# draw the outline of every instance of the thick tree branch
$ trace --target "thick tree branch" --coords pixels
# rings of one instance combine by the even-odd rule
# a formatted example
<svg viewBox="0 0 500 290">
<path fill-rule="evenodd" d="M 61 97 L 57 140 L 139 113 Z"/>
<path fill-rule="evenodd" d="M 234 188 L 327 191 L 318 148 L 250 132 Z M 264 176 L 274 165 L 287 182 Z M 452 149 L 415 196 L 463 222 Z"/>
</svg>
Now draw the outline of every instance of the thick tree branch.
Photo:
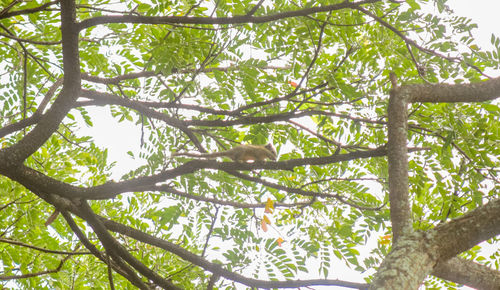
<svg viewBox="0 0 500 290">
<path fill-rule="evenodd" d="M 455 257 L 445 262 L 440 263 L 433 269 L 432 275 L 433 275 L 442 279 L 452 281 L 458 284 L 463 284 L 473 288 L 485 290 L 496 290 L 500 284 L 500 271 L 494 270 L 489 267 L 464 259 Z"/>
<path fill-rule="evenodd" d="M 409 102 L 430 102 L 432 103 L 447 102 L 451 103 L 456 102 L 483 102 L 493 100 L 500 97 L 500 77 L 481 82 L 464 84 L 429 84 L 407 85 L 403 85 L 398 93 L 401 96 L 406 96 Z"/>
<path fill-rule="evenodd" d="M 424 232 L 415 232 L 407 231 L 405 232 L 400 232 L 398 239 L 393 245 L 391 252 L 385 257 L 376 274 L 369 289 L 391 290 L 410 289 L 418 289 L 424 279 L 429 275 L 437 261 L 437 256 L 433 254 L 435 250 L 429 242 L 430 236 Z"/>
<path fill-rule="evenodd" d="M 351 8 L 356 8 L 361 5 L 379 2 L 382 0 L 362 0 L 364 1 L 350 2 L 346 1 L 336 4 L 317 7 L 313 7 L 299 10 L 285 12 L 264 16 L 240 15 L 232 17 L 197 17 L 175 16 L 165 16 L 153 17 L 129 15 L 117 16 L 104 16 L 87 19 L 80 23 L 80 29 L 85 29 L 97 25 L 113 23 L 131 23 L 154 24 L 231 24 L 254 23 L 263 23 L 275 21 L 288 18 L 304 16 L 322 12 L 327 12 Z"/>
<path fill-rule="evenodd" d="M 431 231 L 435 236 L 434 242 L 439 249 L 440 260 L 447 260 L 462 252 L 467 250 L 480 243 L 496 236 L 500 234 L 500 200 L 499 198 L 468 213 L 445 224 L 438 226 Z"/>
<path fill-rule="evenodd" d="M 79 239 L 86 248 L 96 257 L 107 264 L 112 266 L 113 269 L 128 280 L 134 285 L 140 289 L 150 289 L 136 274 L 131 268 L 122 261 L 118 259 L 116 260 L 109 261 L 106 256 L 97 249 L 94 244 L 90 242 L 80 229 L 71 216 L 70 213 L 66 211 L 62 211 L 61 213 L 65 219 L 71 229 Z M 76 206 L 73 206 L 73 211 L 78 212 Z"/>
<path fill-rule="evenodd" d="M 394 245 L 392 250 L 381 265 L 369 289 L 417 289 L 425 278 L 438 266 L 438 272 L 444 275 L 448 275 L 442 265 L 438 265 L 439 262 L 446 261 L 460 253 L 488 239 L 500 234 L 500 199 L 497 199 L 462 216 L 428 231 L 412 232 L 405 232 Z M 457 277 L 464 277 L 464 273 Z M 483 283 L 479 281 L 475 283 Z"/>
<path fill-rule="evenodd" d="M 100 199 L 105 199 L 112 198 L 124 192 L 149 190 L 153 184 L 175 178 L 179 176 L 191 173 L 201 169 L 210 169 L 226 171 L 246 171 L 258 169 L 279 170 L 290 170 L 297 166 L 316 165 L 323 165 L 340 162 L 359 159 L 375 157 L 381 157 L 387 154 L 385 147 L 381 147 L 373 150 L 352 152 L 344 154 L 337 154 L 321 157 L 297 159 L 275 162 L 260 162 L 250 163 L 228 162 L 218 162 L 214 160 L 195 160 L 187 162 L 175 168 L 166 170 L 158 174 L 117 182 L 112 181 L 98 186 L 85 188 L 65 183 L 47 176 L 35 170 L 25 166 L 19 166 L 2 171 L 0 167 L 0 173 L 21 184 L 37 195 L 44 195 L 53 194 L 67 198 Z M 410 151 L 421 150 L 417 148 Z"/>
<path fill-rule="evenodd" d="M 340 154 L 322 157 L 297 159 L 277 162 L 262 162 L 250 163 L 228 162 L 218 162 L 214 160 L 195 160 L 187 162 L 175 168 L 166 170 L 158 174 L 117 182 L 108 182 L 104 184 L 89 188 L 79 187 L 56 180 L 26 166 L 19 166 L 12 168 L 8 168 L 4 170 L 0 167 L 0 173 L 21 184 L 36 194 L 48 195 L 50 193 L 69 198 L 98 199 L 105 199 L 112 198 L 119 194 L 130 191 L 135 191 L 148 190 L 151 185 L 202 169 L 213 169 L 226 171 L 245 170 L 263 169 L 276 170 L 289 170 L 296 166 L 313 165 L 321 165 L 364 158 L 384 156 L 386 153 L 384 146 L 374 150 L 353 152 L 345 154 Z"/>
<path fill-rule="evenodd" d="M 454 94 L 448 94 L 439 101 L 467 101 L 473 94 L 466 89 L 477 89 L 476 86 L 463 85 L 411 86 L 398 87 L 396 76 L 391 73 L 391 82 L 393 86 L 390 96 L 388 111 L 388 130 L 389 185 L 391 208 L 391 217 L 395 241 L 393 249 L 383 262 L 370 288 L 375 289 L 413 289 L 418 287 L 423 280 L 433 269 L 436 263 L 447 260 L 485 240 L 500 234 L 500 198 L 461 217 L 426 232 L 413 232 L 412 229 L 408 195 L 408 165 L 406 148 L 407 138 L 407 100 L 420 101 L 426 100 L 426 93 L 422 91 L 422 87 L 445 88 L 448 92 L 452 91 L 459 95 L 458 100 Z M 498 84 L 489 80 L 483 93 L 490 97 Z M 446 274 L 445 269 L 441 265 L 440 270 L 442 274 Z M 412 265 L 413 272 L 408 271 L 408 265 Z"/>
<path fill-rule="evenodd" d="M 136 258 L 129 253 L 119 242 L 114 239 L 91 209 L 86 202 L 82 202 L 82 204 L 79 208 L 79 213 L 92 228 L 105 248 L 107 252 L 113 254 L 113 260 L 122 259 L 143 275 L 156 283 L 156 284 L 164 289 L 180 289 L 168 281 L 146 266 Z"/>
<path fill-rule="evenodd" d="M 36 127 L 15 145 L 0 151 L 0 159 L 5 161 L 1 166 L 9 167 L 23 161 L 41 147 L 45 142 L 57 129 L 63 119 L 72 107 L 79 95 L 80 85 L 80 66 L 78 50 L 78 31 L 75 21 L 75 5 L 73 1 L 69 0 L 61 0 L 61 22 L 62 44 L 63 63 L 64 73 L 63 89 L 51 107 L 38 123 Z"/>
<path fill-rule="evenodd" d="M 398 93 L 399 89 L 396 85 L 395 75 L 391 75 L 391 81 L 394 87 L 391 91 L 388 108 L 388 162 L 389 172 L 388 177 L 392 227 L 395 242 L 396 244 L 400 236 L 412 230 L 412 223 L 408 188 L 409 182 L 408 173 L 407 140 L 407 98 Z"/>
<path fill-rule="evenodd" d="M 36 124 L 41 120 L 42 116 L 43 115 L 37 114 L 35 114 L 25 119 L 23 119 L 15 123 L 10 124 L 4 127 L 0 128 L 0 138 L 1 138 L 10 134 L 21 130 L 29 126 Z"/>
</svg>

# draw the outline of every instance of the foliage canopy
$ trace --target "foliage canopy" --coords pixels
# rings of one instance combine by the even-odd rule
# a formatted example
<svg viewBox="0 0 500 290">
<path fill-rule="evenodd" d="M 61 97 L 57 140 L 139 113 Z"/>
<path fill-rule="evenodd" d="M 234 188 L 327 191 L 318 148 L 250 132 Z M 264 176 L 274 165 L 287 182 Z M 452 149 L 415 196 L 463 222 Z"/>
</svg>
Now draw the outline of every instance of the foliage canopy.
<svg viewBox="0 0 500 290">
<path fill-rule="evenodd" d="M 500 222 L 493 212 L 499 205 L 500 132 L 498 100 L 500 81 L 484 73 L 500 67 L 500 39 L 492 34 L 490 49 L 479 48 L 471 34 L 477 26 L 467 19 L 455 16 L 445 0 L 425 1 L 282 1 L 84 1 L 2 1 L 0 13 L 0 221 L 0 277 L 3 287 L 83 289 L 150 287 L 197 289 L 217 287 L 226 290 L 240 286 L 276 288 L 327 285 L 389 289 L 379 284 L 388 261 L 405 239 L 435 255 L 428 269 L 420 269 L 414 283 L 453 288 L 460 283 L 478 287 L 480 278 L 490 277 L 490 286 L 499 280 L 499 251 L 483 257 L 480 242 L 496 243 Z M 280 154 L 278 162 L 243 163 L 171 156 L 176 151 L 210 152 L 226 150 L 238 144 L 263 144 L 272 142 Z M 342 264 L 359 273 L 358 282 L 335 280 Z M 97 144 L 91 134 L 99 129 L 117 140 L 108 147 Z M 466 280 L 457 265 L 479 268 L 483 276 Z M 118 135 L 114 129 L 118 122 L 128 125 L 131 135 Z M 129 153 L 127 158 L 110 162 L 109 154 L 121 150 Z M 62 215 L 45 226 L 55 206 Z M 116 122 L 104 122 L 96 111 L 112 116 Z M 418 237 L 420 233 L 433 233 L 433 239 Z M 459 276 L 445 275 L 452 266 Z M 442 279 L 423 279 L 431 274 Z M 480 222 L 466 225 L 467 219 Z"/>
</svg>

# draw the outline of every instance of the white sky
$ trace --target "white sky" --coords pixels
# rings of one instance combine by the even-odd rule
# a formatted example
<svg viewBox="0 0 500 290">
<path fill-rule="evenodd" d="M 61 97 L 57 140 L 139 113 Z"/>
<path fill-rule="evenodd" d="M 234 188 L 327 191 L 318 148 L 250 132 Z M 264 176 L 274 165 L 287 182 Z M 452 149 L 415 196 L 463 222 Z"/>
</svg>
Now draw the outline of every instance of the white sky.
<svg viewBox="0 0 500 290">
<path fill-rule="evenodd" d="M 474 35 L 478 40 L 478 42 L 482 42 L 490 45 L 490 40 L 491 32 L 500 37 L 500 19 L 499 15 L 500 7 L 500 0 L 477 0 L 473 1 L 469 0 L 449 0 L 448 5 L 460 16 L 464 16 L 473 19 L 473 22 L 478 24 L 479 28 Z"/>
<path fill-rule="evenodd" d="M 478 28 L 472 32 L 477 44 L 481 49 L 490 50 L 493 48 L 490 41 L 492 33 L 493 34 L 500 38 L 500 0 L 449 0 L 448 5 L 457 15 L 467 17 L 472 19 L 472 22 L 478 24 Z M 490 76 L 495 77 L 500 76 L 500 71 L 487 70 L 486 73 Z"/>
</svg>

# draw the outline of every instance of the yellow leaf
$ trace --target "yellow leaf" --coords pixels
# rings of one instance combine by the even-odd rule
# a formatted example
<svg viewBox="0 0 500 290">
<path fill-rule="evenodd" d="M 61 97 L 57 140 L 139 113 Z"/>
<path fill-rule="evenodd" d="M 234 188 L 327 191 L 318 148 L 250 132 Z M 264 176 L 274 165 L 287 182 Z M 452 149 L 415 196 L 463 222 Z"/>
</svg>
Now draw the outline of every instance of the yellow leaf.
<svg viewBox="0 0 500 290">
<path fill-rule="evenodd" d="M 265 213 L 273 213 L 274 205 L 274 203 L 269 197 L 266 202 L 265 209 Z"/>
<path fill-rule="evenodd" d="M 392 235 L 388 234 L 390 235 L 381 236 L 379 240 L 379 243 L 383 245 L 389 245 L 391 243 Z"/>
<path fill-rule="evenodd" d="M 271 222 L 267 216 L 268 215 L 264 215 L 263 217 L 263 221 L 267 224 L 271 224 Z"/>
<path fill-rule="evenodd" d="M 282 242 L 284 242 L 284 240 L 280 237 L 276 240 L 276 241 L 281 248 Z"/>
</svg>

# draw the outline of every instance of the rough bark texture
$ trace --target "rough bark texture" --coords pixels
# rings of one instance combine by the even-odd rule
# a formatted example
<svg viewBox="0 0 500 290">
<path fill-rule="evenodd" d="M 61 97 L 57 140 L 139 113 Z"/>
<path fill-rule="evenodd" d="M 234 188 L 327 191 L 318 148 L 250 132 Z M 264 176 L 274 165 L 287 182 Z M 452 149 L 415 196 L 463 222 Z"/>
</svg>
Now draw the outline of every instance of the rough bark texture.
<svg viewBox="0 0 500 290">
<path fill-rule="evenodd" d="M 444 261 L 449 259 L 464 251 L 465 251 L 480 243 L 496 236 L 500 233 L 500 199 L 497 199 L 466 214 L 445 224 L 439 226 L 432 230 L 435 232 L 435 239 L 434 243 L 439 247 L 439 251 L 440 259 Z"/>
<path fill-rule="evenodd" d="M 483 82 L 464 84 L 434 84 L 430 85 L 426 84 L 412 85 L 404 85 L 405 95 L 412 96 L 407 100 L 410 102 L 459 102 L 482 102 L 492 100 L 500 96 L 500 77 Z"/>
<path fill-rule="evenodd" d="M 391 252 L 384 261 L 380 267 L 369 289 L 383 289 L 387 290 L 392 289 L 398 290 L 403 289 L 418 289 L 422 282 L 429 274 L 432 270 L 436 262 L 437 256 L 430 254 L 437 251 L 429 247 L 427 233 L 423 232 L 415 232 L 403 235 L 394 246 Z"/>
<path fill-rule="evenodd" d="M 488 290 L 496 290 L 500 289 L 500 272 L 483 265 L 459 258 L 453 258 L 443 263 L 440 263 L 434 268 L 433 275 L 443 279 L 466 285 L 477 289 Z"/>
<path fill-rule="evenodd" d="M 391 219 L 393 230 L 394 240 L 396 243 L 403 232 L 411 231 L 411 214 L 408 193 L 408 169 L 407 146 L 407 104 L 406 97 L 398 93 L 400 88 L 394 88 L 391 92 L 388 109 L 388 141 L 389 191 L 391 214 Z"/>
</svg>

